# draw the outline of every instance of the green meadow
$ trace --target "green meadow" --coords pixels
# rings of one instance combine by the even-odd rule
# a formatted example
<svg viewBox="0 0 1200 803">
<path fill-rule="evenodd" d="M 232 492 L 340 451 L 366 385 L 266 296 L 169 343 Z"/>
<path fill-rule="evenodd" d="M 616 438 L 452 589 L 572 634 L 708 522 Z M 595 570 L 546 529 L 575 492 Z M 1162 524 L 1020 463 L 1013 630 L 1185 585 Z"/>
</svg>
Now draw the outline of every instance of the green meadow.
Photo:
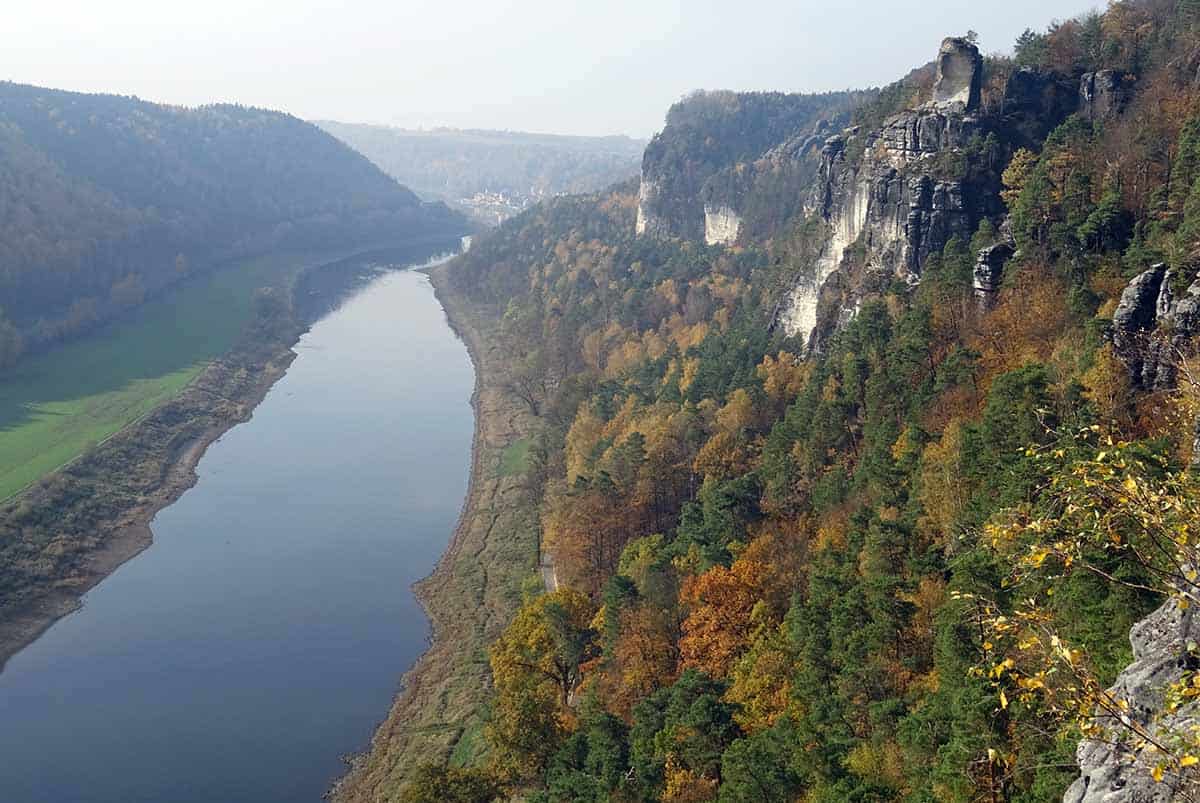
<svg viewBox="0 0 1200 803">
<path fill-rule="evenodd" d="M 138 308 L 127 317 L 81 339 L 24 360 L 0 380 L 0 501 L 7 498 L 72 460 L 178 393 L 212 360 L 231 348 L 251 318 L 254 291 L 261 286 L 288 284 L 299 270 L 320 262 L 316 256 L 274 255 L 225 266 L 195 277 Z"/>
</svg>

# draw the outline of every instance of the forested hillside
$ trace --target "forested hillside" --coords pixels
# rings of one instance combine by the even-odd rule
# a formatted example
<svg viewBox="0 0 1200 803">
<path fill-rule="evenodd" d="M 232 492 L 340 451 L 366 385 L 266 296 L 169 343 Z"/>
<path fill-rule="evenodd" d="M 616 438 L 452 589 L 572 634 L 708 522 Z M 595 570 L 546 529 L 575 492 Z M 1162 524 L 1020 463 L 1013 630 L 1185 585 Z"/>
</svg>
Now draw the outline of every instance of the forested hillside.
<svg viewBox="0 0 1200 803">
<path fill-rule="evenodd" d="M 512 386 L 541 422 L 525 477 L 540 498 L 542 550 L 551 556 L 558 589 L 529 592 L 489 655 L 494 685 L 481 766 L 421 769 L 404 800 L 488 800 L 501 787 L 535 801 L 1053 801 L 1158 801 L 1191 799 L 1197 793 L 1200 741 L 1194 727 L 1199 680 L 1193 635 L 1200 495 L 1190 466 L 1198 405 L 1192 364 L 1200 314 L 1200 3 L 1132 0 L 1020 37 L 1011 56 L 981 58 L 971 37 L 944 41 L 935 63 L 847 108 L 815 101 L 798 120 L 773 96 L 721 97 L 720 106 L 752 109 L 747 125 L 779 120 L 770 130 L 718 125 L 678 108 L 646 155 L 641 183 L 541 204 L 482 238 L 450 267 L 455 292 L 502 324 Z M 747 178 L 714 209 L 703 183 L 721 169 Z M 770 176 L 770 191 L 788 204 L 745 204 Z M 1134 631 L 1140 662 L 1130 669 L 1130 628 L 1165 601 L 1161 611 Z"/>
<path fill-rule="evenodd" d="M 441 200 L 463 209 L 484 223 L 492 226 L 540 200 L 566 193 L 592 192 L 636 174 L 645 142 L 622 136 L 592 137 L 551 135 L 504 131 L 437 129 L 416 131 L 384 126 L 321 121 L 317 125 L 357 149 L 399 181 L 429 199 Z"/>
<path fill-rule="evenodd" d="M 0 85 L 0 368 L 14 360 L 23 346 L 35 346 L 70 336 L 141 302 L 148 295 L 192 272 L 223 260 L 281 249 L 332 248 L 463 231 L 466 222 L 441 205 L 426 204 L 345 145 L 310 124 L 281 113 L 233 106 L 169 107 L 125 97 L 82 94 L 4 83 Z"/>
</svg>

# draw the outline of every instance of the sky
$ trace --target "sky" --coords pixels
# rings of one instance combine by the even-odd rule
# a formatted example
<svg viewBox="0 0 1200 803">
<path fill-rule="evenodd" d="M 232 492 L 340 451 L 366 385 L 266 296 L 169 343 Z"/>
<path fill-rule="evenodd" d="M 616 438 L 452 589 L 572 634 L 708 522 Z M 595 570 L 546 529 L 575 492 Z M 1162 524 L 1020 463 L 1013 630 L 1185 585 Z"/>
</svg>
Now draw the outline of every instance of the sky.
<svg viewBox="0 0 1200 803">
<path fill-rule="evenodd" d="M 984 52 L 1010 52 L 1014 38 L 1026 27 L 1038 29 L 1096 6 L 1087 0 L 929 0 L 903 4 L 888 0 L 847 3 L 830 0 L 472 0 L 187 0 L 22 0 L 6 5 L 0 25 L 0 79 L 78 91 L 114 93 L 185 106 L 227 101 L 282 110 L 306 118 L 424 127 L 443 125 L 575 134 L 648 136 L 660 128 L 669 105 L 695 89 L 818 91 L 883 85 L 933 58 L 942 37 L 977 30 Z"/>
</svg>

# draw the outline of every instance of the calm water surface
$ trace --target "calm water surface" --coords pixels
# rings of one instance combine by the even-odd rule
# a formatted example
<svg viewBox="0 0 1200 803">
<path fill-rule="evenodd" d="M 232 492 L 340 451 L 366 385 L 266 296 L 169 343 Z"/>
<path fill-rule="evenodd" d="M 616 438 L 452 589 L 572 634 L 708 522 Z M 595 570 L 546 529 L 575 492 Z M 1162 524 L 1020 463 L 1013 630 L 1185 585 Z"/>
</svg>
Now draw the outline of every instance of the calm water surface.
<svg viewBox="0 0 1200 803">
<path fill-rule="evenodd" d="M 465 348 L 450 329 L 423 273 L 389 272 L 370 280 L 314 325 L 297 346 L 298 358 L 248 422 L 231 430 L 209 449 L 198 467 L 199 484 L 154 519 L 155 544 L 87 594 L 83 610 L 62 620 L 10 662 L 0 677 L 0 801 L 7 803 L 207 803 L 317 801 L 343 768 L 338 756 L 363 749 L 395 692 L 399 676 L 424 649 L 429 627 L 408 586 L 429 572 L 447 543 L 461 505 L 468 477 L 473 373 Z"/>
</svg>

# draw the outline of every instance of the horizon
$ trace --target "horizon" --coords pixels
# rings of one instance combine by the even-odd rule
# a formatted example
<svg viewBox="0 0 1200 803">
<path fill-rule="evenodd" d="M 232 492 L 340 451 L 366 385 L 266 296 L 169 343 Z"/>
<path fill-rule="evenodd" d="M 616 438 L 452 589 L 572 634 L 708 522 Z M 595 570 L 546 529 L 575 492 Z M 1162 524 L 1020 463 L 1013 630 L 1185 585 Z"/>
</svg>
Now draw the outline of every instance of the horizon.
<svg viewBox="0 0 1200 803">
<path fill-rule="evenodd" d="M 116 0 L 98 20 L 77 0 L 66 5 L 25 7 L 10 12 L 4 81 L 69 91 L 134 97 L 163 105 L 191 107 L 227 103 L 284 112 L 306 120 L 381 125 L 409 130 L 468 129 L 573 136 L 624 136 L 645 140 L 661 129 L 668 107 L 697 89 L 815 93 L 885 86 L 930 59 L 942 37 L 977 30 L 984 53 L 1008 53 L 1019 32 L 1092 10 L 1095 2 L 1015 0 L 1001 8 L 981 8 L 964 0 L 945 6 L 908 10 L 903 37 L 897 34 L 893 8 L 876 1 L 849 14 L 830 7 L 759 0 L 740 6 L 736 19 L 719 3 L 658 2 L 648 6 L 629 0 L 617 0 L 625 9 L 562 8 L 548 0 L 525 0 L 505 6 L 469 4 L 469 9 L 419 0 L 395 8 L 375 0 L 359 0 L 349 9 L 319 0 L 284 5 L 276 0 L 215 0 L 204 7 L 162 8 L 145 0 Z M 738 27 L 766 20 L 767 26 Z"/>
</svg>

